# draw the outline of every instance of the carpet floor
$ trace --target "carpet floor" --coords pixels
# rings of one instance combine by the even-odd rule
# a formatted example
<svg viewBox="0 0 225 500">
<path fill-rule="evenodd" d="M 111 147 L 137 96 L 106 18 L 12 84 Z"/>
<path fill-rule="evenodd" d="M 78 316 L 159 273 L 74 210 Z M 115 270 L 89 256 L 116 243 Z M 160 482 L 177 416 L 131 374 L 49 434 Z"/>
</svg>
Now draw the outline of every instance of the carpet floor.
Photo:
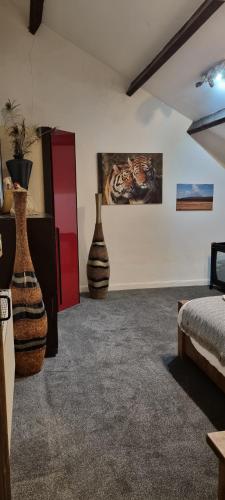
<svg viewBox="0 0 225 500">
<path fill-rule="evenodd" d="M 45 360 L 44 370 L 38 375 L 16 381 L 11 459 L 13 500 L 178 500 L 215 500 L 217 487 L 217 459 L 205 441 L 206 432 L 225 429 L 225 397 L 191 361 L 182 361 L 176 357 L 177 347 L 176 324 L 178 299 L 206 296 L 217 293 L 205 287 L 187 287 L 179 288 L 111 292 L 106 301 L 95 301 L 83 295 L 80 306 L 59 313 L 60 344 L 58 357 Z"/>
</svg>

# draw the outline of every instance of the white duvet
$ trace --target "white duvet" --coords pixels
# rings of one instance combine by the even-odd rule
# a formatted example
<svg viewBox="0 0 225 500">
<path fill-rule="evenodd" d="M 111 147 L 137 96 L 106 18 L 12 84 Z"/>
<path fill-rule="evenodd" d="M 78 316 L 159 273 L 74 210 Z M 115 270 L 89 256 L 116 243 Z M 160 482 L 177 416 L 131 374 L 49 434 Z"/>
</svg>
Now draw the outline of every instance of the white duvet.
<svg viewBox="0 0 225 500">
<path fill-rule="evenodd" d="M 225 302 L 222 295 L 219 296 L 202 298 L 198 299 L 194 299 L 184 304 L 179 312 L 178 321 L 179 326 L 186 334 L 190 336 L 206 349 L 217 357 L 221 364 L 225 366 Z"/>
</svg>

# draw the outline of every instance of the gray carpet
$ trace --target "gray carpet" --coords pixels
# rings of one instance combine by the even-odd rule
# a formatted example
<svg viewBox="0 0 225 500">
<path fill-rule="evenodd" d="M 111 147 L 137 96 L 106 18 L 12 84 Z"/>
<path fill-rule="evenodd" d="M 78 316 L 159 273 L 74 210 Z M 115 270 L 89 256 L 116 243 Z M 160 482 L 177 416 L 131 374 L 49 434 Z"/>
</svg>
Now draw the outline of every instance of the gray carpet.
<svg viewBox="0 0 225 500">
<path fill-rule="evenodd" d="M 112 292 L 106 301 L 95 301 L 83 296 L 80 306 L 59 314 L 60 340 L 59 355 L 53 359 L 46 359 L 43 372 L 33 377 L 16 381 L 12 446 L 12 487 L 14 500 L 117 500 L 121 499 L 138 500 L 151 499 L 180 500 L 215 499 L 217 486 L 217 460 L 205 441 L 206 432 L 225 428 L 225 396 L 190 362 L 183 362 L 176 357 L 176 331 L 177 299 L 190 298 L 213 294 L 205 287 L 181 288 Z"/>
</svg>

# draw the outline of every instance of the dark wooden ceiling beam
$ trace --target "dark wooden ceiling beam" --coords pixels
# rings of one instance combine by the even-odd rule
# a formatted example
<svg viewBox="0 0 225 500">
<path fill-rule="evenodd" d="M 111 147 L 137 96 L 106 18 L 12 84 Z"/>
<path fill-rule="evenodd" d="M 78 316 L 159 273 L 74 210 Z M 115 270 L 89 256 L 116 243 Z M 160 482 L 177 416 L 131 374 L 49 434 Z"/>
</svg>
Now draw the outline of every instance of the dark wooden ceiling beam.
<svg viewBox="0 0 225 500">
<path fill-rule="evenodd" d="M 201 118 L 201 119 L 192 122 L 192 123 L 187 132 L 190 136 L 194 134 L 216 126 L 225 123 L 225 108 L 222 109 L 216 112 Z"/>
<path fill-rule="evenodd" d="M 127 95 L 131 96 L 141 87 L 179 50 L 207 20 L 212 16 L 215 11 L 223 5 L 225 0 L 205 0 L 189 19 L 177 33 L 170 40 L 150 63 L 131 83 L 127 91 Z"/>
<path fill-rule="evenodd" d="M 38 29 L 42 21 L 43 9 L 44 0 L 30 0 L 30 12 L 29 25 L 29 29 L 30 33 L 34 35 Z"/>
</svg>

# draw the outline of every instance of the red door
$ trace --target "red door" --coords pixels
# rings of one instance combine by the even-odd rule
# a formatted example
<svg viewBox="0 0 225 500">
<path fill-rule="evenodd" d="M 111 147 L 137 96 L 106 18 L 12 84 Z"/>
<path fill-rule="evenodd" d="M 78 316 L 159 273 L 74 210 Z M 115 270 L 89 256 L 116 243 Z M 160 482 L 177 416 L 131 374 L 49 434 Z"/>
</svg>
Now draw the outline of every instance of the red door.
<svg viewBox="0 0 225 500">
<path fill-rule="evenodd" d="M 79 276 L 78 243 L 77 211 L 76 194 L 76 173 L 75 150 L 75 133 L 56 130 L 51 135 L 53 188 L 54 192 L 54 207 L 56 231 L 56 237 L 57 247 L 56 251 L 57 257 L 58 299 L 58 307 L 59 311 L 75 305 L 80 302 L 79 289 Z"/>
</svg>

